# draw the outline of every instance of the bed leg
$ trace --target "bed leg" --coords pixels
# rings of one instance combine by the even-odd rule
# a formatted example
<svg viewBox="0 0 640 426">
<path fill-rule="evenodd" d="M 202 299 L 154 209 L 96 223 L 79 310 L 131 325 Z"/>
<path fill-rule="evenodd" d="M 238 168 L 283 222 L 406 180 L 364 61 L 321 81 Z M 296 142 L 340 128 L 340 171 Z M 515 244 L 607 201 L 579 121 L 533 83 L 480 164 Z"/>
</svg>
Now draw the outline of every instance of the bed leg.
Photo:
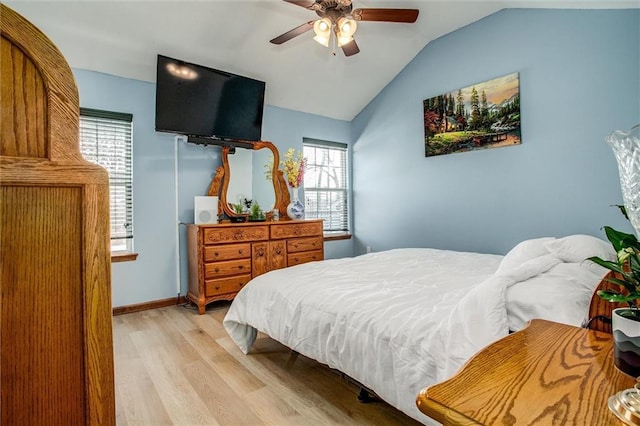
<svg viewBox="0 0 640 426">
<path fill-rule="evenodd" d="M 289 357 L 287 361 L 286 366 L 287 368 L 291 368 L 297 359 L 299 354 L 299 353 L 291 349 Z"/>
<path fill-rule="evenodd" d="M 370 393 L 366 389 L 361 387 L 358 395 L 357 398 L 360 403 L 367 403 L 375 401 L 375 398 L 371 397 Z"/>
</svg>

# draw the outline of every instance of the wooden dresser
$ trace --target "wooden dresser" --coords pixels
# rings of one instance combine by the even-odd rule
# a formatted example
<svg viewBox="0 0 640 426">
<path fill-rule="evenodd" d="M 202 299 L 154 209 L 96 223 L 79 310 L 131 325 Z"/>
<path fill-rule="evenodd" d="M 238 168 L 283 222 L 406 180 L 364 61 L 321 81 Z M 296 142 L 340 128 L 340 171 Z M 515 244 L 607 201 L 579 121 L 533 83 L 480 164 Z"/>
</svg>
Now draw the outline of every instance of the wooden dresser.
<svg viewBox="0 0 640 426">
<path fill-rule="evenodd" d="M 624 389 L 631 388 L 635 382 L 633 378 L 622 373 L 614 366 L 612 336 L 606 333 L 574 327 L 542 320 L 534 320 L 523 330 L 510 335 L 490 345 L 471 358 L 453 378 L 423 390 L 417 398 L 418 408 L 425 414 L 446 425 L 621 425 L 620 421 L 608 410 L 607 401 L 609 397 Z"/>
<path fill-rule="evenodd" d="M 294 221 L 281 221 L 233 224 L 201 225 L 188 225 L 189 288 L 187 298 L 198 306 L 199 313 L 203 314 L 208 303 L 218 300 L 231 300 L 246 283 L 253 278 L 269 271 L 295 265 L 324 259 L 323 229 L 322 220 L 308 220 Z"/>
<path fill-rule="evenodd" d="M 109 175 L 103 168 L 85 161 L 79 150 L 79 101 L 77 88 L 70 68 L 60 52 L 45 35 L 14 11 L 0 2 L 0 136 L 0 347 L 0 422 L 3 426 L 44 425 L 115 425 L 115 405 L 110 276 L 109 217 Z"/>
</svg>

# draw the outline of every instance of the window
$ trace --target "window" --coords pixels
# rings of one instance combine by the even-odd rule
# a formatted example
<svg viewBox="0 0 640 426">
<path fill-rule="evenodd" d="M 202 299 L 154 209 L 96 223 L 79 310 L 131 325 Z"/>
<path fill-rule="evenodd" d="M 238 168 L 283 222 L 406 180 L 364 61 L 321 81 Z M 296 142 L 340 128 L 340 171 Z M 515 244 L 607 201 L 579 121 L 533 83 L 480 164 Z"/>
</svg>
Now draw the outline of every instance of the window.
<svg viewBox="0 0 640 426">
<path fill-rule="evenodd" d="M 303 142 L 304 155 L 308 161 L 304 176 L 305 214 L 306 219 L 324 219 L 324 232 L 329 234 L 334 233 L 349 233 L 349 201 L 348 190 L 347 145 L 338 143 L 314 140 L 305 138 Z"/>
<path fill-rule="evenodd" d="M 111 251 L 133 251 L 133 213 L 132 190 L 132 115 L 128 114 L 82 108 L 80 108 L 80 148 L 84 158 L 103 167 L 108 171 L 110 183 L 110 217 Z"/>
</svg>

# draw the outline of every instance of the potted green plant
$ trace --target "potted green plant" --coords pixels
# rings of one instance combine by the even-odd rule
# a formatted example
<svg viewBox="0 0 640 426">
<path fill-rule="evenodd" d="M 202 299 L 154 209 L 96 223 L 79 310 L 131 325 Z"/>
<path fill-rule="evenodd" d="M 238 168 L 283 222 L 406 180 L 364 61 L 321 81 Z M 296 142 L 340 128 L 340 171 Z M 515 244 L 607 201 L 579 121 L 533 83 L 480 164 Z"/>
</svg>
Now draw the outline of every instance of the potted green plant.
<svg viewBox="0 0 640 426">
<path fill-rule="evenodd" d="M 245 212 L 245 208 L 244 203 L 240 202 L 241 203 L 233 204 L 235 203 L 230 203 L 231 207 L 233 210 L 238 216 L 231 216 L 230 218 L 231 222 L 236 223 L 240 223 L 245 221 L 247 216 Z"/>
<path fill-rule="evenodd" d="M 254 202 L 251 207 L 249 215 L 249 221 L 253 221 L 256 222 L 260 221 L 264 221 L 266 220 L 266 216 L 265 214 L 257 202 Z"/>
<path fill-rule="evenodd" d="M 617 285 L 618 289 L 604 290 L 599 290 L 597 295 L 608 301 L 626 304 L 628 307 L 614 309 L 612 315 L 612 325 L 614 340 L 614 363 L 622 371 L 634 377 L 640 377 L 640 243 L 634 235 L 618 231 L 608 226 L 604 227 L 607 238 L 612 245 L 617 254 L 615 261 L 606 260 L 599 257 L 590 257 L 589 260 L 615 273 L 614 277 L 606 278 L 607 281 Z"/>
<path fill-rule="evenodd" d="M 232 203 L 231 206 L 233 210 L 236 214 L 243 214 L 244 212 L 244 206 L 242 203 L 238 203 L 236 204 Z"/>
</svg>

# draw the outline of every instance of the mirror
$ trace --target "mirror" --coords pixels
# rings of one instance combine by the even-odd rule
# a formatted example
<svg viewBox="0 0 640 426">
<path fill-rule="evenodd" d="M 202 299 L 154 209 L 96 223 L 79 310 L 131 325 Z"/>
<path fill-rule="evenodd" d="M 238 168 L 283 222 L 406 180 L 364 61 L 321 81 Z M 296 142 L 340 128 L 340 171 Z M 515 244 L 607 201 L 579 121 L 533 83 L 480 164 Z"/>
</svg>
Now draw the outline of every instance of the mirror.
<svg viewBox="0 0 640 426">
<path fill-rule="evenodd" d="M 254 151 L 245 149 L 236 149 L 236 152 L 228 155 L 228 159 L 230 174 L 228 177 L 227 202 L 235 204 L 241 203 L 244 198 L 251 200 L 254 194 L 253 185 L 253 163 Z M 273 188 L 267 188 L 270 193 L 273 194 Z"/>
<path fill-rule="evenodd" d="M 275 192 L 273 182 L 271 176 L 271 164 L 273 160 L 273 156 L 272 151 L 265 148 L 257 150 L 243 149 L 236 149 L 235 153 L 228 152 L 228 159 L 230 174 L 228 181 L 227 196 L 227 202 L 235 204 L 242 203 L 245 199 L 250 200 L 259 205 L 263 211 L 267 212 L 273 210 L 275 206 Z"/>
<path fill-rule="evenodd" d="M 236 204 L 243 198 L 255 200 L 266 214 L 267 220 L 271 220 L 273 210 L 278 209 L 281 218 L 286 219 L 286 208 L 290 201 L 289 191 L 282 172 L 278 167 L 280 161 L 278 150 L 271 142 L 263 141 L 253 142 L 250 148 L 224 146 L 222 150 L 222 166 L 218 168 L 215 176 L 211 183 L 208 195 L 219 195 L 219 215 L 223 214 L 230 218 L 242 217 L 243 214 L 234 212 L 231 204 Z M 267 181 L 266 164 L 272 164 L 271 179 Z M 272 156 L 273 163 L 269 162 Z"/>
</svg>

